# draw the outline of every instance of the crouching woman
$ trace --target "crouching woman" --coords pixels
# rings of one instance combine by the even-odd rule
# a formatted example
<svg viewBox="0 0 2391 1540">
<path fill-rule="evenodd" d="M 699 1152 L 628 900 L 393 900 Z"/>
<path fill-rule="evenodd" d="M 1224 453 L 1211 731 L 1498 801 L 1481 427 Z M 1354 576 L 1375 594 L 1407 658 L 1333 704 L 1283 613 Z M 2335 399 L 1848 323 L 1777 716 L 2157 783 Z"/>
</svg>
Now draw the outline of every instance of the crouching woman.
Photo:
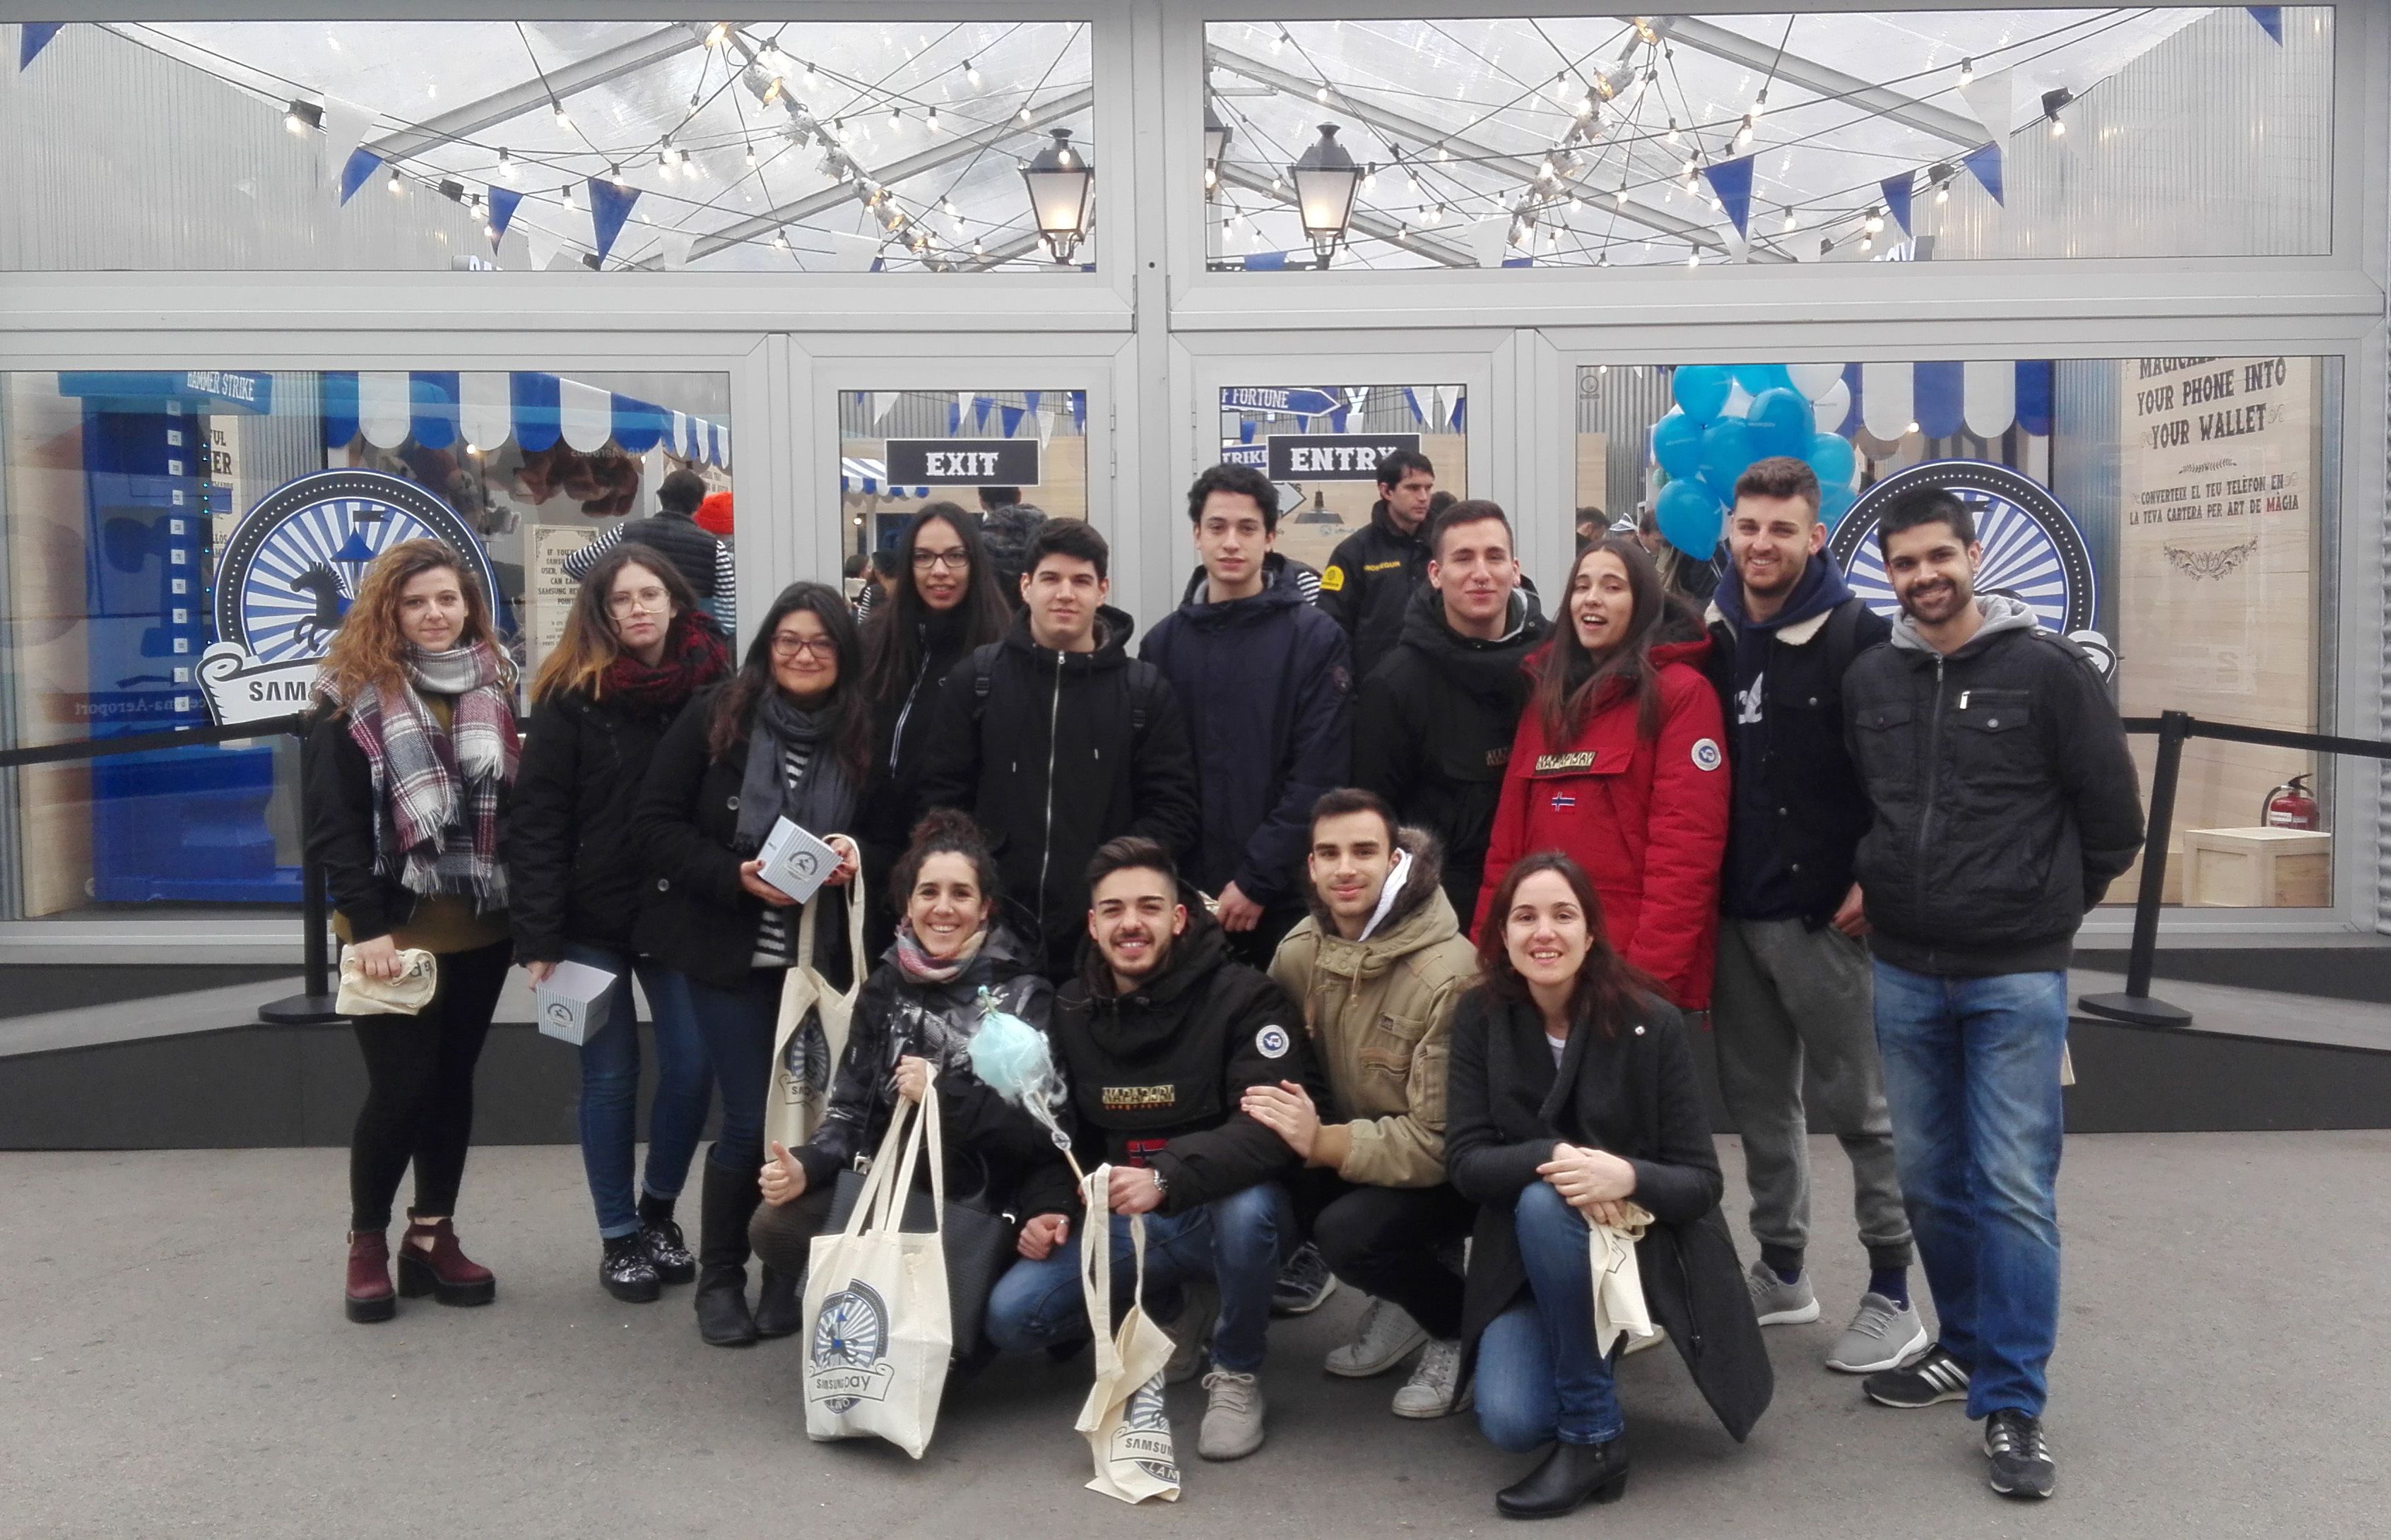
<svg viewBox="0 0 2391 1540">
<path fill-rule="evenodd" d="M 1500 1447 L 1522 1453 L 1551 1443 L 1544 1462 L 1496 1497 L 1505 1517 L 1551 1517 L 1622 1495 L 1630 1461 L 1610 1356 L 1595 1346 L 1589 1223 L 1623 1223 L 1631 1203 L 1655 1219 L 1635 1249 L 1648 1312 L 1679 1349 L 1701 1391 L 1732 1436 L 1741 1441 L 1769 1402 L 1774 1380 L 1719 1206 L 1722 1180 L 1680 1016 L 1607 941 L 1597 899 L 1585 872 L 1565 854 L 1546 850 L 1512 865 L 1489 901 L 1479 945 L 1483 983 L 1457 1005 L 1452 1029 L 1446 1160 L 1454 1186 L 1480 1206 L 1465 1290 L 1463 1334 L 1476 1353 L 1476 1400 L 1482 1431 Z"/>
</svg>

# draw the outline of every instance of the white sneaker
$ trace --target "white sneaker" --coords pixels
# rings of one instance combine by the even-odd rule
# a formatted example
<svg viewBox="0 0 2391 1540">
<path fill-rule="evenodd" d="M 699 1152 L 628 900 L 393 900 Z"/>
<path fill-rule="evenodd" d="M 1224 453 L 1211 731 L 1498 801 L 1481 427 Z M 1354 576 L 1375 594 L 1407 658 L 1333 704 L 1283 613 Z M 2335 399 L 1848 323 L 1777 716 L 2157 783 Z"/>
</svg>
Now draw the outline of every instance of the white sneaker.
<svg viewBox="0 0 2391 1540">
<path fill-rule="evenodd" d="M 1347 1378 L 1370 1378 L 1390 1370 L 1428 1338 L 1427 1332 L 1403 1309 L 1389 1301 L 1372 1298 L 1360 1317 L 1353 1340 L 1331 1350 L 1324 1362 L 1327 1373 Z"/>
<path fill-rule="evenodd" d="M 1198 1455 L 1205 1459 L 1219 1461 L 1240 1459 L 1259 1450 L 1264 1442 L 1264 1401 L 1259 1387 L 1258 1375 L 1216 1369 L 1206 1374 L 1202 1381 L 1208 1399 L 1199 1433 Z"/>
<path fill-rule="evenodd" d="M 1467 1410 L 1472 1402 L 1472 1388 L 1460 1379 L 1462 1347 L 1460 1340 L 1430 1339 L 1409 1380 L 1394 1395 L 1391 1406 L 1394 1415 L 1409 1418 L 1432 1419 Z"/>
<path fill-rule="evenodd" d="M 1913 1303 L 1897 1304 L 1884 1296 L 1872 1292 L 1865 1294 L 1854 1318 L 1825 1361 L 1829 1368 L 1850 1374 L 1868 1374 L 1895 1368 L 1926 1348 L 1930 1339 Z"/>
</svg>

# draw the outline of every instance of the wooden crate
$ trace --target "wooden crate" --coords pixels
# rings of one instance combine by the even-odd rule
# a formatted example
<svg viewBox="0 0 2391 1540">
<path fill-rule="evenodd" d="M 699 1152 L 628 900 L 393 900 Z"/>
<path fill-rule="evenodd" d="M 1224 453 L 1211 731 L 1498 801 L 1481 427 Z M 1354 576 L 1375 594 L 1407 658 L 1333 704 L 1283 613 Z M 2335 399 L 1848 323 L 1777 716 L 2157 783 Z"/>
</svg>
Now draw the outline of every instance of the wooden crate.
<svg viewBox="0 0 2391 1540">
<path fill-rule="evenodd" d="M 2184 830 L 2182 836 L 2185 900 L 2188 905 L 2246 907 L 2325 907 L 2331 903 L 2331 836 L 2324 832 L 2254 827 Z"/>
</svg>

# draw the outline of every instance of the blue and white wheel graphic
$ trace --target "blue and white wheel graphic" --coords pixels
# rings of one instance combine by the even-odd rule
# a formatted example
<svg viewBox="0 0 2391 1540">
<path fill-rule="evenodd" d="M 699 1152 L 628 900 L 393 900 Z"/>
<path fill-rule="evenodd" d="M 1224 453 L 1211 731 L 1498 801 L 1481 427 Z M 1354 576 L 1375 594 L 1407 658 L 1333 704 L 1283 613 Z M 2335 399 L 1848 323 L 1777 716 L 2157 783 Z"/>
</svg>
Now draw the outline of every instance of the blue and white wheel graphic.
<svg viewBox="0 0 2391 1540">
<path fill-rule="evenodd" d="M 2097 608 L 2097 582 L 2086 543 L 2072 516 L 2049 490 L 2012 468 L 1977 460 L 1940 460 L 1907 468 L 1868 487 L 1832 530 L 1828 548 L 1854 589 L 1871 608 L 1891 618 L 1899 613 L 1875 534 L 1879 520 L 1896 500 L 1920 490 L 1942 489 L 1955 493 L 1972 513 L 1984 553 L 1975 582 L 1978 594 L 2003 593 L 2028 603 L 2043 627 L 2064 635 L 2090 628 Z"/>
<path fill-rule="evenodd" d="M 847 1288 L 826 1297 L 816 1318 L 810 1347 L 810 1362 L 815 1370 L 838 1367 L 870 1369 L 886 1356 L 888 1341 L 887 1314 L 875 1289 L 852 1280 Z M 839 1396 L 822 1403 L 834 1413 L 842 1413 L 856 1404 L 856 1398 Z"/>
<path fill-rule="evenodd" d="M 371 470 L 339 470 L 305 474 L 267 495 L 240 521 L 220 553 L 215 589 L 217 633 L 265 663 L 297 662 L 324 655 L 368 563 L 390 546 L 411 538 L 435 538 L 462 552 L 472 565 L 486 597 L 497 594 L 495 576 L 481 542 L 465 522 L 433 493 L 402 478 Z"/>
</svg>

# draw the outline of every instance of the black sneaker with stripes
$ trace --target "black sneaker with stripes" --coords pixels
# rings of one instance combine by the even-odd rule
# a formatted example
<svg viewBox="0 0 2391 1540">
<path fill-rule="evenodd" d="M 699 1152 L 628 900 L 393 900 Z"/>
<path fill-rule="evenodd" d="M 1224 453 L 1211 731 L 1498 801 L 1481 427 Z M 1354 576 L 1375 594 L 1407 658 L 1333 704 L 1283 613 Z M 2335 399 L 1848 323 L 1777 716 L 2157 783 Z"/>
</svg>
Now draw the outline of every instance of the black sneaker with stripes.
<svg viewBox="0 0 2391 1540">
<path fill-rule="evenodd" d="M 1868 1375 L 1861 1383 L 1865 1395 L 1880 1405 L 1900 1408 L 1919 1408 L 1951 1400 L 1964 1400 L 1968 1393 L 1971 1371 L 1937 1343 L 1906 1365 Z"/>
<path fill-rule="evenodd" d="M 2051 1496 L 2055 1480 L 2055 1464 L 2049 1452 L 2040 1419 L 2020 1409 L 2005 1408 L 1994 1412 L 1987 1417 L 1984 1444 L 1989 1463 L 1989 1483 L 1994 1491 L 2006 1496 L 2040 1499 Z"/>
</svg>

